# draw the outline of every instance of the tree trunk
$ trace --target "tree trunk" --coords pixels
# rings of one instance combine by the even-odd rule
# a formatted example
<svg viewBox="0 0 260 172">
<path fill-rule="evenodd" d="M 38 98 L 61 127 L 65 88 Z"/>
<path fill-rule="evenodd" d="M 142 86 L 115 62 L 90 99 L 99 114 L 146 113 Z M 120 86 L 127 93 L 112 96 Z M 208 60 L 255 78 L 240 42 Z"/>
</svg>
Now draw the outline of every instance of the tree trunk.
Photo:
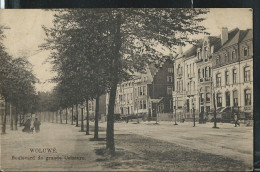
<svg viewBox="0 0 260 172">
<path fill-rule="evenodd" d="M 62 125 L 62 110 L 60 110 L 60 122 Z"/>
<path fill-rule="evenodd" d="M 16 107 L 15 120 L 15 130 L 18 130 L 17 126 L 18 120 L 18 109 L 16 105 Z"/>
<path fill-rule="evenodd" d="M 56 123 L 58 123 L 58 111 L 56 111 Z"/>
<path fill-rule="evenodd" d="M 89 106 L 88 101 L 88 97 L 86 100 L 86 112 L 87 110 L 86 114 L 87 112 L 86 126 L 86 135 L 87 135 L 91 134 L 89 132 L 89 109 L 88 104 Z"/>
<path fill-rule="evenodd" d="M 109 151 L 110 154 L 114 154 L 115 153 L 114 136 L 114 108 L 116 95 L 116 91 L 118 82 L 118 74 L 119 66 L 120 52 L 119 52 L 121 48 L 121 35 L 120 31 L 121 23 L 121 17 L 120 13 L 117 17 L 116 26 L 116 30 L 114 44 L 115 44 L 114 51 L 114 55 L 112 70 L 113 77 L 112 84 L 110 92 L 109 103 L 107 119 L 107 136 L 106 147 Z"/>
<path fill-rule="evenodd" d="M 67 114 L 68 116 L 67 107 L 66 109 L 66 125 L 67 123 Z"/>
<path fill-rule="evenodd" d="M 84 107 L 81 107 L 81 132 L 84 132 Z"/>
<path fill-rule="evenodd" d="M 71 121 L 71 125 L 73 125 L 73 118 L 74 118 L 73 114 L 74 106 L 72 104 L 72 116 Z"/>
<path fill-rule="evenodd" d="M 98 140 L 98 127 L 99 113 L 99 96 L 97 96 L 96 100 L 95 115 L 95 125 L 94 136 L 94 140 Z"/>
<path fill-rule="evenodd" d="M 217 121 L 216 116 L 216 108 L 215 97 L 215 93 L 213 93 L 213 97 L 214 111 L 214 127 L 212 128 L 217 128 L 217 126 L 216 119 Z"/>
<path fill-rule="evenodd" d="M 21 128 L 22 124 L 22 118 L 21 120 L 23 111 L 21 111 L 19 117 L 20 115 L 19 123 Z"/>
<path fill-rule="evenodd" d="M 7 111 L 8 105 L 7 107 L 7 102 L 5 99 L 5 109 L 3 119 L 2 130 L 2 134 L 5 134 L 6 132 L 6 119 Z"/>
<path fill-rule="evenodd" d="M 10 116 L 10 129 L 13 130 L 13 118 L 12 109 L 12 105 L 11 104 L 9 105 L 10 111 L 9 110 Z"/>
<path fill-rule="evenodd" d="M 79 127 L 78 120 L 78 104 L 76 104 L 76 127 Z"/>
</svg>

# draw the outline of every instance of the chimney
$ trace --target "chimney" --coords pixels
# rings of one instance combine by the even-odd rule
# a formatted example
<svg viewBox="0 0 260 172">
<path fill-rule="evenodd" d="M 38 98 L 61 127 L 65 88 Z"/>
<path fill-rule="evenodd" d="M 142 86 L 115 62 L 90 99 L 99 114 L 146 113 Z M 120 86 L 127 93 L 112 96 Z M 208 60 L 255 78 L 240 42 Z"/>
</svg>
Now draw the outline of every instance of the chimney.
<svg viewBox="0 0 260 172">
<path fill-rule="evenodd" d="M 228 28 L 226 27 L 222 27 L 221 40 L 221 41 L 222 46 L 228 39 Z"/>
<path fill-rule="evenodd" d="M 180 46 L 179 45 L 177 54 L 181 55 L 182 54 L 183 54 L 182 46 Z"/>
</svg>

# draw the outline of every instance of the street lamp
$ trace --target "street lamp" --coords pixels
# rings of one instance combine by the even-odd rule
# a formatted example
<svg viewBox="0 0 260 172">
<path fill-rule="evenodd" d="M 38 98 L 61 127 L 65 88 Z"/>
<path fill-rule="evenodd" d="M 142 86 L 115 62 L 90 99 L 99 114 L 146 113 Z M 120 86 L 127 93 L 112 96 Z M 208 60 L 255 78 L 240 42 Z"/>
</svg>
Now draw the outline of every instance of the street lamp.
<svg viewBox="0 0 260 172">
<path fill-rule="evenodd" d="M 137 114 L 136 115 L 137 119 L 137 123 L 139 123 L 138 112 L 138 105 L 139 105 L 136 97 L 136 103 L 137 107 L 136 105 L 137 110 Z"/>
<path fill-rule="evenodd" d="M 194 124 L 193 127 L 195 127 L 195 109 L 194 105 L 195 107 L 194 102 L 192 102 L 192 106 L 193 116 L 193 120 Z"/>
<path fill-rule="evenodd" d="M 178 99 L 176 95 L 175 104 L 175 109 L 174 107 L 175 111 L 175 124 L 173 125 L 178 125 L 176 120 L 177 116 L 176 112 L 177 114 L 176 110 L 177 112 L 177 101 Z"/>
<path fill-rule="evenodd" d="M 84 122 L 83 124 L 84 116 L 84 105 L 80 105 L 81 111 L 81 132 L 84 132 Z"/>
</svg>

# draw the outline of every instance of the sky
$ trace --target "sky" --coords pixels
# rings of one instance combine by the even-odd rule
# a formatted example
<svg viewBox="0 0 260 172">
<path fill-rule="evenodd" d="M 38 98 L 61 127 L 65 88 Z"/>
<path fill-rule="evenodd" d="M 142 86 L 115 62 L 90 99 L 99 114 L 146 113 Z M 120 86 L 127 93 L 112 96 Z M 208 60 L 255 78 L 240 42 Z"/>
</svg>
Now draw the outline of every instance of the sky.
<svg viewBox="0 0 260 172">
<path fill-rule="evenodd" d="M 14 57 L 26 56 L 33 65 L 33 71 L 36 76 L 40 81 L 36 86 L 37 91 L 49 91 L 56 85 L 53 83 L 47 82 L 56 74 L 51 71 L 51 64 L 45 61 L 48 59 L 50 52 L 46 51 L 39 51 L 39 45 L 44 44 L 45 34 L 41 26 L 52 27 L 53 13 L 54 12 L 36 9 L 32 10 L 14 10 L 0 9 L 0 25 L 5 25 L 11 29 L 4 29 L 4 34 L 6 35 L 6 39 L 4 40 L 4 44 L 7 48 L 8 53 Z M 253 26 L 252 20 L 253 22 L 252 10 L 247 8 L 235 8 L 231 9 L 223 8 L 223 9 L 220 8 L 216 9 L 210 9 L 210 12 L 205 16 L 206 20 L 200 23 L 207 28 L 207 32 L 209 32 L 212 36 L 216 36 L 220 35 L 222 27 L 226 27 L 231 30 L 237 27 L 243 30 L 243 29 L 252 28 Z M 203 35 L 199 35 L 192 38 L 203 38 Z M 191 47 L 189 46 L 183 48 L 184 51 Z"/>
</svg>

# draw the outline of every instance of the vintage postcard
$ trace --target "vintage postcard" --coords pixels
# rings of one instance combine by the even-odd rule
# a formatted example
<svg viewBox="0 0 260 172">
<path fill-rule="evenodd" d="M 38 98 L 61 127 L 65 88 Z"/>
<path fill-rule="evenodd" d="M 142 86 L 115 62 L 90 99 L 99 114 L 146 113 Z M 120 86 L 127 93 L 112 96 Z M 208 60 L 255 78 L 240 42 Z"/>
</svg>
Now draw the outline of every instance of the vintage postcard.
<svg viewBox="0 0 260 172">
<path fill-rule="evenodd" d="M 252 9 L 245 8 L 227 9 L 222 8 L 214 9 L 163 8 L 127 9 L 113 9 L 109 8 L 97 9 L 85 9 L 25 10 L 0 10 L 0 104 L 1 126 L 1 170 L 6 171 L 251 171 L 253 167 L 253 19 Z"/>
</svg>

